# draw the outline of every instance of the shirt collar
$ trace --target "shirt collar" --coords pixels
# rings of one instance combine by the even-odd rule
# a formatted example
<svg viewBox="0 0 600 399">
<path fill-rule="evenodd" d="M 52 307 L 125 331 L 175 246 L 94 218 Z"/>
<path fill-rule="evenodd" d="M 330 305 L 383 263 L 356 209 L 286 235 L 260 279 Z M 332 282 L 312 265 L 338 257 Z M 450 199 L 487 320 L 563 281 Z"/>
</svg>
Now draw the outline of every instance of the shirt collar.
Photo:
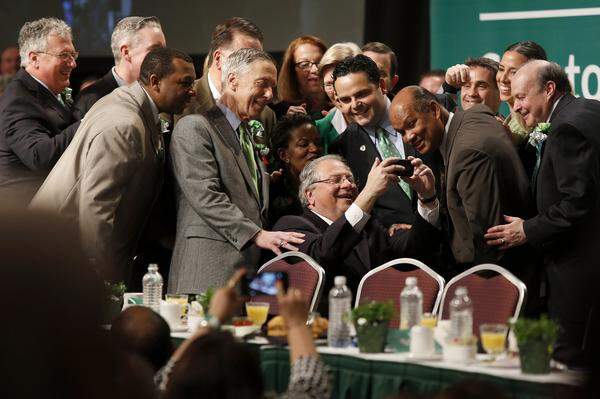
<svg viewBox="0 0 600 399">
<path fill-rule="evenodd" d="M 115 65 L 113 66 L 111 70 L 113 76 L 116 81 L 118 86 L 120 87 L 123 86 L 127 86 L 127 83 L 117 74 Z"/>
<path fill-rule="evenodd" d="M 238 128 L 242 122 L 236 114 L 223 104 L 219 102 L 218 101 L 217 105 L 219 108 L 224 114 L 229 124 L 230 124 L 234 131 L 237 131 Z"/>
<path fill-rule="evenodd" d="M 312 212 L 320 218 L 329 225 L 332 225 L 333 223 L 333 221 L 322 215 L 315 211 L 316 210 L 310 209 L 311 211 Z"/>
<path fill-rule="evenodd" d="M 370 135 L 374 135 L 376 138 L 376 133 L 379 127 L 383 129 L 391 135 L 395 136 L 398 134 L 394 128 L 392 127 L 391 122 L 389 118 L 389 110 L 391 106 L 391 102 L 387 96 L 385 96 L 386 105 L 386 109 L 382 118 L 379 122 L 377 126 L 365 128 Z"/>
<path fill-rule="evenodd" d="M 212 96 L 216 103 L 217 102 L 218 102 L 221 97 L 221 93 L 219 91 L 213 83 L 210 77 L 210 73 L 208 71 L 207 73 L 207 77 L 209 88 L 211 92 Z"/>
<path fill-rule="evenodd" d="M 154 122 L 157 123 L 159 123 L 160 122 L 159 111 L 156 105 L 151 97 L 148 93 L 143 86 L 141 86 L 144 91 L 150 102 L 150 104 L 154 118 Z"/>
<path fill-rule="evenodd" d="M 45 83 L 31 74 L 29 75 L 34 79 L 40 84 L 47 90 L 55 97 L 56 97 L 59 102 L 62 102 L 62 100 L 60 97 L 60 93 L 58 94 L 54 94 Z"/>
<path fill-rule="evenodd" d="M 565 95 L 561 95 L 554 103 L 550 113 L 546 121 L 546 123 L 549 123 L 552 116 L 555 110 L 555 109 L 560 101 L 564 96 Z"/>
<path fill-rule="evenodd" d="M 439 148 L 441 153 L 444 154 L 446 149 L 448 137 L 449 128 L 454 115 L 454 113 L 450 112 L 449 113 L 448 119 L 447 121 L 444 130 L 443 138 Z"/>
</svg>

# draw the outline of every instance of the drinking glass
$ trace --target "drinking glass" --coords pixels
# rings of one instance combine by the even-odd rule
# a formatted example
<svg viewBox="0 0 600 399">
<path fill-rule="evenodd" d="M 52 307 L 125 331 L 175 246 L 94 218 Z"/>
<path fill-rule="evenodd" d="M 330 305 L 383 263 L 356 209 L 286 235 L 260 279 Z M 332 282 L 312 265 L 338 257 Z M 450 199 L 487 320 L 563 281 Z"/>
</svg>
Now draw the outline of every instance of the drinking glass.
<svg viewBox="0 0 600 399">
<path fill-rule="evenodd" d="M 188 294 L 168 294 L 164 296 L 167 303 L 175 303 L 180 305 L 181 307 L 180 324 L 186 326 L 187 326 L 188 306 Z"/>
<path fill-rule="evenodd" d="M 261 326 L 265 323 L 268 315 L 269 307 L 269 303 L 265 302 L 248 302 L 244 305 L 246 305 L 246 310 L 248 319 L 252 321 L 254 325 Z"/>
<path fill-rule="evenodd" d="M 501 354 L 505 351 L 506 339 L 508 328 L 506 324 L 480 324 L 481 342 L 484 349 L 489 355 L 492 361 L 493 361 Z"/>
<path fill-rule="evenodd" d="M 433 329 L 436 327 L 437 321 L 436 316 L 431 313 L 424 313 L 422 316 L 421 320 L 420 325 L 428 328 Z"/>
</svg>

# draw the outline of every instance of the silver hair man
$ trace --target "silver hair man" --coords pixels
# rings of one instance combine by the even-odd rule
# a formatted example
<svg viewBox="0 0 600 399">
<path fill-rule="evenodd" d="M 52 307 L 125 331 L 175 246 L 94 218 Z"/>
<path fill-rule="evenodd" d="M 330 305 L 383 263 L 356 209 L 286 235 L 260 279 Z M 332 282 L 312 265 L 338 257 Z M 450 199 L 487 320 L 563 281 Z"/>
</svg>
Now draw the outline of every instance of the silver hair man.
<svg viewBox="0 0 600 399">
<path fill-rule="evenodd" d="M 301 204 L 305 207 L 309 204 L 305 194 L 309 187 L 323 178 L 318 172 L 318 167 L 322 162 L 332 160 L 338 161 L 344 164 L 348 169 L 350 176 L 352 174 L 344 158 L 338 155 L 330 154 L 331 155 L 326 155 L 309 162 L 303 169 L 299 177 L 300 183 L 298 193 Z"/>
<path fill-rule="evenodd" d="M 273 63 L 275 66 L 275 61 L 267 52 L 252 48 L 243 48 L 234 52 L 227 57 L 222 67 L 221 83 L 223 88 L 227 87 L 228 75 L 233 74 L 240 76 L 246 73 L 250 68 L 250 64 L 256 61 L 265 61 Z"/>
<path fill-rule="evenodd" d="M 132 16 L 121 19 L 114 28 L 111 38 L 111 49 L 116 63 L 120 62 L 122 56 L 121 51 L 121 46 L 126 45 L 132 48 L 137 47 L 140 40 L 137 34 L 139 31 L 145 28 L 156 28 L 162 31 L 162 27 L 158 18 L 154 16 L 148 17 Z"/>
<path fill-rule="evenodd" d="M 25 68 L 29 62 L 29 53 L 34 52 L 42 52 L 47 51 L 48 41 L 48 36 L 55 35 L 67 39 L 72 40 L 72 35 L 71 28 L 62 20 L 55 18 L 42 18 L 37 20 L 25 23 L 20 31 L 18 41 L 20 51 L 21 65 Z"/>
</svg>

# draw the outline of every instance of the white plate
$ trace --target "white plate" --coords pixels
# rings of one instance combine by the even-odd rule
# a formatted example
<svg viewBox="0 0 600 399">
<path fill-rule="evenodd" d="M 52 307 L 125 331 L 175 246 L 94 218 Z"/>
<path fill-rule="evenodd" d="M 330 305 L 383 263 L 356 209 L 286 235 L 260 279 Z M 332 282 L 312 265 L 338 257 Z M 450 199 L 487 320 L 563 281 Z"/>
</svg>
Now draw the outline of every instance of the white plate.
<svg viewBox="0 0 600 399">
<path fill-rule="evenodd" d="M 417 354 L 409 353 L 408 355 L 408 359 L 412 360 L 421 361 L 428 361 L 441 360 L 442 358 L 442 354 L 430 353 L 432 354 Z"/>
<path fill-rule="evenodd" d="M 187 332 L 188 330 L 188 326 L 179 324 L 181 325 L 170 326 L 171 333 L 172 332 Z"/>
<path fill-rule="evenodd" d="M 505 368 L 509 369 L 512 368 L 520 368 L 520 362 L 518 357 L 502 357 L 494 361 L 489 361 L 489 355 L 477 355 L 477 365 L 479 366 L 493 368 Z"/>
</svg>

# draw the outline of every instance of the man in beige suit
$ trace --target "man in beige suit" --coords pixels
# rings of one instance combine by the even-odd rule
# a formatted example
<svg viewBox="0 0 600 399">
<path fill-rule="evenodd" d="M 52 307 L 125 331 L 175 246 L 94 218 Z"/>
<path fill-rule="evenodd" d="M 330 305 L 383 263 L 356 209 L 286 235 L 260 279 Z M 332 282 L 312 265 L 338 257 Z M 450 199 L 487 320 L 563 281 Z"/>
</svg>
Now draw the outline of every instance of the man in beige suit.
<svg viewBox="0 0 600 399">
<path fill-rule="evenodd" d="M 233 17 L 216 26 L 212 35 L 207 63 L 208 67 L 201 79 L 196 80 L 194 87 L 196 95 L 185 109 L 180 117 L 191 114 L 203 114 L 215 105 L 220 98 L 222 93 L 221 81 L 222 67 L 224 62 L 230 54 L 242 48 L 252 48 L 262 50 L 263 35 L 260 29 L 253 23 L 245 18 Z M 265 130 L 264 144 L 268 144 L 268 136 L 276 122 L 275 114 L 267 105 L 256 118 L 262 123 Z"/>
<path fill-rule="evenodd" d="M 87 254 L 107 278 L 123 278 L 127 276 L 129 263 L 134 254 L 138 237 L 162 183 L 165 151 L 160 129 L 159 113 L 179 113 L 194 94 L 192 87 L 195 75 L 192 59 L 184 53 L 169 48 L 158 48 L 150 52 L 142 63 L 139 81 L 129 86 L 118 88 L 95 104 L 89 111 L 71 143 L 31 202 L 31 207 L 53 211 L 78 221 L 82 236 L 82 241 Z"/>
<path fill-rule="evenodd" d="M 176 124 L 170 146 L 171 161 L 176 182 L 176 192 L 178 208 L 176 238 L 169 278 L 168 291 L 178 293 L 200 293 L 211 287 L 217 287 L 225 284 L 236 266 L 254 268 L 259 265 L 261 249 L 269 249 L 279 255 L 281 249 L 296 250 L 295 244 L 301 243 L 304 234 L 264 231 L 269 200 L 269 179 L 259 158 L 248 122 L 256 118 L 272 98 L 277 76 L 274 59 L 261 50 L 245 48 L 232 53 L 224 64 L 222 77 L 223 93 L 218 103 L 202 115 L 194 114 L 186 116 Z"/>
</svg>

